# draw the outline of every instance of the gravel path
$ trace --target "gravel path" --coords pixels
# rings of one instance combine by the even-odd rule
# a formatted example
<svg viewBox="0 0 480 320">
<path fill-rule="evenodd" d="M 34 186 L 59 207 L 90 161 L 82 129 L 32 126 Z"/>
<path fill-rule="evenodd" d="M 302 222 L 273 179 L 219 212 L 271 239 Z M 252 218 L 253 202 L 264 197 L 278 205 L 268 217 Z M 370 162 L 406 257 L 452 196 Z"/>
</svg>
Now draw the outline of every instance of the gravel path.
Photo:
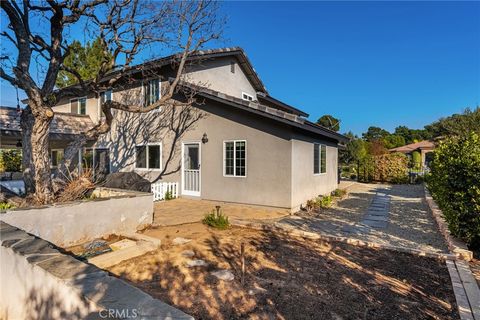
<svg viewBox="0 0 480 320">
<path fill-rule="evenodd" d="M 362 184 L 358 183 L 350 187 L 348 198 L 338 202 L 333 208 L 325 209 L 313 215 L 298 215 L 280 219 L 279 223 L 295 226 L 303 230 L 317 232 L 333 236 L 343 236 L 361 240 L 431 252 L 439 252 L 448 253 L 447 247 L 426 204 L 422 185 L 400 185 Z M 378 194 L 386 194 L 389 198 L 387 223 L 375 228 L 365 223 L 365 219 L 369 219 L 372 207 L 376 206 L 374 199 L 378 199 Z"/>
</svg>

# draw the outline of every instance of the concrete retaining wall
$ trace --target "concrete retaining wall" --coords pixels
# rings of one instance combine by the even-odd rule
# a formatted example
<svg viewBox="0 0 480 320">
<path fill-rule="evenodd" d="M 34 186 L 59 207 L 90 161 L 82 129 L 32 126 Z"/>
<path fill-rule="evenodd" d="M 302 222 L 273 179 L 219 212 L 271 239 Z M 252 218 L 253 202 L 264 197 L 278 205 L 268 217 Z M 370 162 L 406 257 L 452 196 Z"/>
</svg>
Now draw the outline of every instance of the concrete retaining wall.
<svg viewBox="0 0 480 320">
<path fill-rule="evenodd" d="M 0 220 L 22 229 L 34 235 L 51 242 L 60 247 L 65 247 L 81 243 L 110 234 L 129 234 L 145 228 L 153 222 L 153 195 L 149 193 L 129 192 L 124 192 L 123 195 L 109 198 L 102 198 L 35 208 L 18 209 L 10 210 L 0 214 Z M 103 189 L 95 192 L 104 195 L 110 191 Z M 109 195 L 117 194 L 114 189 Z"/>
<path fill-rule="evenodd" d="M 110 276 L 105 272 L 92 265 L 80 261 L 71 256 L 60 253 L 55 246 L 46 241 L 30 235 L 21 230 L 0 221 L 0 319 L 144 319 L 193 319 L 192 317 L 158 300 L 117 278 Z"/>
</svg>

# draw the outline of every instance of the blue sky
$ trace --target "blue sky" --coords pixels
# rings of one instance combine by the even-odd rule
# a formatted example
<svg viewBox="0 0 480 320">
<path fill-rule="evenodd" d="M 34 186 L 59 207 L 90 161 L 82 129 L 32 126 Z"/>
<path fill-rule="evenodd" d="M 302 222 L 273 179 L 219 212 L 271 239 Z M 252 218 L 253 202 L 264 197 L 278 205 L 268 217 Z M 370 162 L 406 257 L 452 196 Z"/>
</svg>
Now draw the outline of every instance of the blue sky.
<svg viewBox="0 0 480 320">
<path fill-rule="evenodd" d="M 312 121 L 324 114 L 329 113 L 341 119 L 341 132 L 350 131 L 359 134 L 373 124 L 391 131 L 398 125 L 420 128 L 442 116 L 446 116 L 480 104 L 480 2 L 434 2 L 225 2 L 222 9 L 229 19 L 223 45 L 243 47 L 272 96 L 308 112 Z M 2 81 L 1 92 L 1 105 L 15 105 L 14 91 Z"/>
</svg>

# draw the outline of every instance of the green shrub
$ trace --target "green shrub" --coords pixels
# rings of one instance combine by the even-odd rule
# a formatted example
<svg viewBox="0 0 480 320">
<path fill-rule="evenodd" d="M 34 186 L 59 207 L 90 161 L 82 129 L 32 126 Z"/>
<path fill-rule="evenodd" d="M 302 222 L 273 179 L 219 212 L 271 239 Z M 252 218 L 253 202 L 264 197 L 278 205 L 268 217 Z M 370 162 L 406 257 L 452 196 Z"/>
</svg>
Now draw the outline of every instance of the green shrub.
<svg viewBox="0 0 480 320">
<path fill-rule="evenodd" d="M 420 152 L 416 151 L 412 152 L 411 164 L 411 168 L 415 170 L 420 170 L 421 168 L 421 156 Z"/>
<path fill-rule="evenodd" d="M 360 163 L 358 172 L 359 176 L 359 181 L 366 182 L 376 181 L 396 183 L 408 183 L 408 160 L 407 156 L 401 153 L 388 153 L 375 156 L 367 156 Z"/>
<path fill-rule="evenodd" d="M 449 228 L 452 234 L 465 240 L 471 247 L 478 248 L 480 245 L 480 139 L 479 135 L 472 132 L 465 137 L 451 137 L 440 143 L 434 152 L 434 158 L 431 164 L 431 169 L 430 173 L 427 177 L 427 185 L 442 211 Z"/>
<path fill-rule="evenodd" d="M 317 208 L 327 208 L 331 206 L 333 201 L 331 200 L 333 200 L 332 196 L 329 195 L 325 196 L 317 197 L 315 203 L 316 201 L 316 204 Z"/>
<path fill-rule="evenodd" d="M 332 196 L 340 198 L 343 198 L 347 193 L 346 189 L 340 189 L 339 188 L 335 189 L 332 193 Z"/>
<path fill-rule="evenodd" d="M 0 151 L 0 172 L 20 172 L 21 170 L 22 155 L 20 150 L 12 149 L 5 149 Z"/>
<path fill-rule="evenodd" d="M 174 197 L 172 192 L 170 191 L 169 191 L 165 192 L 164 200 L 165 199 L 166 201 L 171 200 L 176 198 Z"/>
<path fill-rule="evenodd" d="M 204 219 L 201 221 L 205 224 L 212 227 L 222 230 L 227 229 L 230 225 L 228 217 L 225 215 L 220 211 L 212 210 L 212 212 L 205 215 Z"/>
<path fill-rule="evenodd" d="M 0 202 L 0 211 L 11 209 L 15 208 L 15 206 L 9 203 L 5 202 Z"/>
</svg>

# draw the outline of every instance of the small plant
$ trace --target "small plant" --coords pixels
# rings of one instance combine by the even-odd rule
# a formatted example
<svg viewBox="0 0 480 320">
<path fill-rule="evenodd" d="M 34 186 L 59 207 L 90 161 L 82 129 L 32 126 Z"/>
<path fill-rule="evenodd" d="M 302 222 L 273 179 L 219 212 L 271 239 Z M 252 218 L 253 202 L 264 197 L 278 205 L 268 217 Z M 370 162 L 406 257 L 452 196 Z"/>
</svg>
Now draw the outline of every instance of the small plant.
<svg viewBox="0 0 480 320">
<path fill-rule="evenodd" d="M 332 204 L 332 196 L 328 195 L 329 196 L 325 196 L 317 198 L 318 200 L 319 198 L 319 206 L 322 208 L 329 208 Z"/>
<path fill-rule="evenodd" d="M 223 230 L 228 228 L 230 224 L 229 221 L 228 216 L 224 215 L 220 210 L 220 206 L 216 206 L 216 211 L 215 209 L 211 211 L 211 213 L 206 214 L 202 222 L 207 225 L 218 229 Z"/>
<path fill-rule="evenodd" d="M 340 198 L 343 198 L 347 193 L 346 189 L 336 189 L 332 192 L 332 196 Z"/>
<path fill-rule="evenodd" d="M 0 211 L 11 209 L 14 209 L 15 207 L 15 206 L 9 203 L 5 202 L 0 202 Z"/>
<path fill-rule="evenodd" d="M 166 191 L 164 197 L 164 198 L 166 201 L 171 200 L 176 198 L 174 197 L 172 192 L 170 191 Z"/>
<path fill-rule="evenodd" d="M 316 201 L 314 200 L 307 200 L 305 208 L 307 211 L 308 212 L 312 212 L 315 208 L 316 210 Z"/>
</svg>

